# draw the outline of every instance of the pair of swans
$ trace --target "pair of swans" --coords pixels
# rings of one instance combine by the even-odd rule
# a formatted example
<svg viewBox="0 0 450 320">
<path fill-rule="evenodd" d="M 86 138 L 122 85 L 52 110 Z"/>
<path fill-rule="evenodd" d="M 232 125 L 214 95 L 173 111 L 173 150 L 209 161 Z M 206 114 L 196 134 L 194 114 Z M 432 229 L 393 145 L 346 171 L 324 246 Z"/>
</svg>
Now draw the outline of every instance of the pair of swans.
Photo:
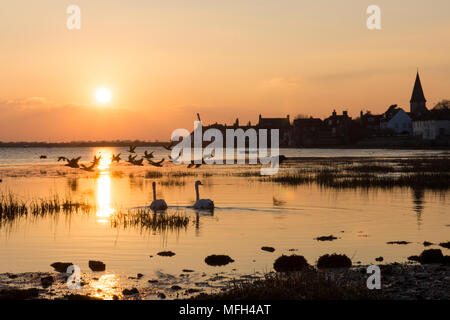
<svg viewBox="0 0 450 320">
<path fill-rule="evenodd" d="M 199 192 L 199 186 L 202 185 L 201 181 L 196 181 L 195 184 L 196 197 L 196 201 L 194 205 L 194 209 L 203 210 L 213 210 L 214 208 L 214 203 L 212 200 L 208 199 L 200 199 Z M 153 201 L 150 206 L 150 209 L 154 211 L 163 211 L 167 209 L 168 207 L 166 203 L 163 199 L 156 199 L 156 183 L 154 182 L 152 183 L 153 191 Z"/>
</svg>

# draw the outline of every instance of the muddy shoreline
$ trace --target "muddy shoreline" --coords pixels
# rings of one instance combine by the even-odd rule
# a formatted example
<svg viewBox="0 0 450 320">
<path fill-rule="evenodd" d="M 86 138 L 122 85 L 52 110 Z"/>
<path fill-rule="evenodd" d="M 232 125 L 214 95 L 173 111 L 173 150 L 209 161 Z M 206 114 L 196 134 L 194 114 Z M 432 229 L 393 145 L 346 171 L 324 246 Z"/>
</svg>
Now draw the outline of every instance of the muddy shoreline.
<svg viewBox="0 0 450 320">
<path fill-rule="evenodd" d="M 81 289 L 67 289 L 67 274 L 53 272 L 29 272 L 17 274 L 7 273 L 0 274 L 0 300 L 46 299 L 55 300 L 88 299 L 115 300 L 138 300 L 193 299 L 197 298 L 209 300 L 220 299 L 223 292 L 227 292 L 239 283 L 252 283 L 256 281 L 264 281 L 264 277 L 261 273 L 245 275 L 218 273 L 214 275 L 207 275 L 203 273 L 185 272 L 177 276 L 173 275 L 160 273 L 157 278 L 135 275 L 118 277 L 109 273 L 88 273 L 81 275 Z M 372 299 L 401 300 L 450 300 L 450 294 L 448 290 L 450 283 L 450 266 L 435 264 L 422 265 L 407 263 L 378 264 L 381 270 L 381 290 L 373 290 L 365 289 Z M 366 266 L 354 266 L 348 269 L 331 269 L 317 271 L 333 281 L 340 283 L 344 282 L 359 288 L 365 288 L 368 276 Z M 108 284 L 108 277 L 113 277 L 118 281 Z M 46 283 L 43 279 L 54 279 L 51 283 Z M 272 272 L 267 275 L 276 274 Z"/>
</svg>

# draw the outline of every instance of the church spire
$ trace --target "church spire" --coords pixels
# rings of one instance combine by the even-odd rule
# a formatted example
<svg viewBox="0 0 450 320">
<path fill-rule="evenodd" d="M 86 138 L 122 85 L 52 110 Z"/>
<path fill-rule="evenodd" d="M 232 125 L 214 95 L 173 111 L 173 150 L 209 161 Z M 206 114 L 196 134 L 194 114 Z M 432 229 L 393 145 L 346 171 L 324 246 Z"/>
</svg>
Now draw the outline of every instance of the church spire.
<svg viewBox="0 0 450 320">
<path fill-rule="evenodd" d="M 423 91 L 420 79 L 419 73 L 417 70 L 417 73 L 413 91 L 412 94 L 410 102 L 426 102 L 426 100 Z"/>
<path fill-rule="evenodd" d="M 411 98 L 410 103 L 410 112 L 415 115 L 419 115 L 424 113 L 428 111 L 426 107 L 426 100 L 423 91 L 419 74 L 417 70 L 416 78 Z"/>
</svg>

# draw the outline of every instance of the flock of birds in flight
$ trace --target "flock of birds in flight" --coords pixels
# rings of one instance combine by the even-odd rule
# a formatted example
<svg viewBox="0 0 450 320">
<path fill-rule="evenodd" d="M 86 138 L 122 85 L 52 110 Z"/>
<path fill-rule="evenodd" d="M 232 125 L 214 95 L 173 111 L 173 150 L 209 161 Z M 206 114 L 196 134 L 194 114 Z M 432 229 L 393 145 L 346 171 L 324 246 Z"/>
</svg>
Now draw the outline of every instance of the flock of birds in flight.
<svg viewBox="0 0 450 320">
<path fill-rule="evenodd" d="M 129 146 L 128 152 L 130 153 L 126 162 L 138 166 L 143 166 L 145 160 L 151 165 L 157 167 L 162 167 L 165 160 L 165 157 L 158 161 L 154 161 L 154 151 L 149 152 L 145 149 L 144 154 L 140 159 L 137 159 L 138 155 L 135 150 L 137 146 Z M 79 164 L 80 157 L 72 158 L 70 159 L 64 156 L 58 157 L 58 162 L 63 161 L 68 162 L 64 165 L 73 168 L 80 169 L 85 171 L 92 172 L 98 167 L 102 158 L 101 153 L 98 157 L 94 155 L 94 159 L 90 163 L 89 165 Z M 111 159 L 111 163 L 118 163 L 122 160 L 121 157 L 121 153 L 116 154 L 112 154 Z M 199 168 L 204 162 L 203 160 L 202 163 L 194 164 L 196 163 L 191 163 L 187 165 L 187 168 Z M 163 145 L 166 150 L 171 151 L 173 147 L 173 143 L 167 146 Z M 39 159 L 47 159 L 47 155 L 41 155 Z M 172 161 L 176 160 L 169 155 L 169 159 Z M 207 157 L 212 157 L 211 155 Z"/>
<path fill-rule="evenodd" d="M 164 158 L 159 161 L 153 161 L 154 155 L 153 156 L 154 151 L 149 152 L 145 149 L 144 154 L 141 159 L 136 159 L 138 155 L 135 153 L 136 146 L 129 146 L 128 152 L 129 152 L 127 163 L 128 162 L 133 165 L 139 166 L 143 166 L 144 160 L 147 160 L 150 165 L 157 167 L 162 167 L 162 165 L 165 160 Z M 89 163 L 91 165 L 79 164 L 80 157 L 70 159 L 64 156 L 58 157 L 58 161 L 66 161 L 65 166 L 91 172 L 100 165 L 102 156 L 101 153 L 98 157 L 94 155 L 94 159 Z M 196 201 L 193 207 L 200 210 L 214 210 L 214 202 L 209 199 L 200 199 L 199 194 L 199 186 L 203 184 L 199 181 L 195 181 Z M 149 208 L 154 211 L 165 211 L 168 207 L 164 199 L 156 199 L 156 183 L 152 182 L 153 192 L 153 200 Z M 111 159 L 111 163 L 119 163 L 121 160 L 121 153 L 116 154 L 118 155 L 112 154 Z M 188 164 L 188 168 L 199 168 L 204 161 L 199 164 Z M 173 143 L 168 146 L 162 146 L 167 150 L 172 151 Z M 41 155 L 40 159 L 46 159 L 47 155 Z M 170 160 L 174 160 L 169 154 Z M 206 157 L 213 157 L 210 155 Z"/>
</svg>

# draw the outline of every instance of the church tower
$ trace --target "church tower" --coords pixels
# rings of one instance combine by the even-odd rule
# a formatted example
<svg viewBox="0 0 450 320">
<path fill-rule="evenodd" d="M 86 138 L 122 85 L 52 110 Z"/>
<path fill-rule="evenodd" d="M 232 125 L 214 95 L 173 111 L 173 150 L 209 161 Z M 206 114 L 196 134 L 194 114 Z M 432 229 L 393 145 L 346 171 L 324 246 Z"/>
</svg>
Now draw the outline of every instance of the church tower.
<svg viewBox="0 0 450 320">
<path fill-rule="evenodd" d="M 427 112 L 428 110 L 426 107 L 426 100 L 423 91 L 418 71 L 416 77 L 416 78 L 410 102 L 410 112 L 414 115 L 420 115 Z"/>
</svg>

